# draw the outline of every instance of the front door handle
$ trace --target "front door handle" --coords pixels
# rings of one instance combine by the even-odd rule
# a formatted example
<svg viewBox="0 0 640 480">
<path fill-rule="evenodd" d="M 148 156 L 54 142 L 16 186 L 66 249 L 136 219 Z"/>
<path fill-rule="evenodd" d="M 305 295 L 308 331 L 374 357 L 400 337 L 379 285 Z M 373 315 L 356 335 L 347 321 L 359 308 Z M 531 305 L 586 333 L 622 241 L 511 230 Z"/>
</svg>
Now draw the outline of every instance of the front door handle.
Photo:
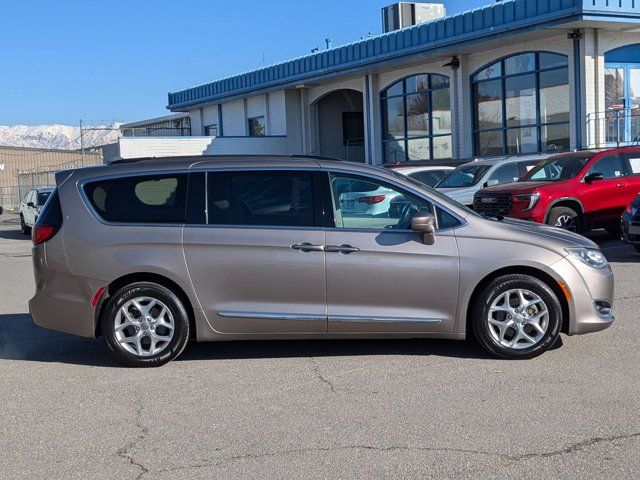
<svg viewBox="0 0 640 480">
<path fill-rule="evenodd" d="M 358 252 L 360 249 L 356 247 L 352 247 L 351 245 L 344 244 L 337 246 L 333 245 L 329 245 L 325 247 L 325 251 L 328 252 L 344 254 L 348 254 L 356 252 Z"/>
<path fill-rule="evenodd" d="M 295 250 L 298 250 L 305 253 L 312 252 L 321 252 L 325 250 L 325 247 L 322 245 L 314 245 L 307 242 L 302 242 L 304 243 L 300 243 L 292 245 L 291 244 L 291 248 Z"/>
</svg>

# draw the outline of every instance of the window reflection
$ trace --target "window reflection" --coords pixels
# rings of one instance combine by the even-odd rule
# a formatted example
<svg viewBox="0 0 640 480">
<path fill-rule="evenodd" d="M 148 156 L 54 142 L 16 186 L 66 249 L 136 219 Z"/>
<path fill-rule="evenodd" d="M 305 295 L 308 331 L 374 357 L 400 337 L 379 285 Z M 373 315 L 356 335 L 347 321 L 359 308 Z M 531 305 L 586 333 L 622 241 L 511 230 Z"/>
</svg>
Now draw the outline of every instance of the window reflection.
<svg viewBox="0 0 640 480">
<path fill-rule="evenodd" d="M 450 158 L 452 150 L 451 145 L 451 112 L 449 78 L 443 75 L 429 74 L 422 74 L 406 78 L 388 87 L 381 95 L 381 103 L 383 119 L 384 162 L 393 163 L 415 160 L 424 160 Z"/>
<path fill-rule="evenodd" d="M 484 68 L 472 77 L 474 110 L 475 151 L 477 155 L 490 155 L 518 154 L 569 150 L 569 89 L 567 56 L 546 52 L 532 52 L 508 57 Z"/>
</svg>

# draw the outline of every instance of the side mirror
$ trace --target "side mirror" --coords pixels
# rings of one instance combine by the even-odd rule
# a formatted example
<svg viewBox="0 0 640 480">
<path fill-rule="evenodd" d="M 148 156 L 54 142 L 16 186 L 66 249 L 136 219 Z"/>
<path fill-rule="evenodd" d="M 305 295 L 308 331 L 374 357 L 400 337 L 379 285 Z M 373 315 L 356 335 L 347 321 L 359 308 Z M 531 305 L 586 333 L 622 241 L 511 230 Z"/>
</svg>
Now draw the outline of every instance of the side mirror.
<svg viewBox="0 0 640 480">
<path fill-rule="evenodd" d="M 591 173 L 584 178 L 585 182 L 589 184 L 595 181 L 599 181 L 604 180 L 604 175 L 601 173 Z"/>
<path fill-rule="evenodd" d="M 435 242 L 436 233 L 435 228 L 435 224 L 436 224 L 434 215 L 430 214 L 418 214 L 412 218 L 411 223 L 411 229 L 414 231 L 422 234 L 422 243 L 426 245 L 433 245 Z"/>
<path fill-rule="evenodd" d="M 497 185 L 499 184 L 499 181 L 496 179 L 491 179 L 487 181 L 483 184 L 484 188 L 485 188 Z"/>
<path fill-rule="evenodd" d="M 32 202 L 28 202 L 27 204 L 27 208 L 28 207 L 34 208 L 35 206 L 36 205 Z"/>
</svg>

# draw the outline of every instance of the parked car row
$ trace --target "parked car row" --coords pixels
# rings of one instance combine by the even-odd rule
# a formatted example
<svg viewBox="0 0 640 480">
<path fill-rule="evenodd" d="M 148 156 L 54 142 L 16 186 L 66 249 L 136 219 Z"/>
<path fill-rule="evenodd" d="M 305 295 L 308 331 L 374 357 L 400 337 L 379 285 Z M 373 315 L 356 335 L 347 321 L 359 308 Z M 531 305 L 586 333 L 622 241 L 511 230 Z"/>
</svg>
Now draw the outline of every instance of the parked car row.
<svg viewBox="0 0 640 480">
<path fill-rule="evenodd" d="M 640 147 L 623 147 L 604 150 L 591 150 L 553 155 L 543 155 L 477 160 L 463 165 L 451 171 L 434 185 L 436 189 L 483 215 L 498 217 L 509 217 L 546 224 L 579 233 L 596 228 L 604 228 L 613 234 L 621 233 L 623 240 L 635 246 L 640 252 L 640 223 L 637 216 L 638 208 L 637 196 L 640 192 Z"/>
</svg>

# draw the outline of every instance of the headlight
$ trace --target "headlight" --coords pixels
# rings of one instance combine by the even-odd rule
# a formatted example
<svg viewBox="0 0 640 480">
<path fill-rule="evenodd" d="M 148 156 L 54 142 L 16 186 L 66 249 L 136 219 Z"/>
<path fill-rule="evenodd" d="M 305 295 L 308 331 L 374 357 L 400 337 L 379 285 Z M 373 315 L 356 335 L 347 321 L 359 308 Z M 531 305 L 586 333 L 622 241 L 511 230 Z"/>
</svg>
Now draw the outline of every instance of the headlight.
<svg viewBox="0 0 640 480">
<path fill-rule="evenodd" d="M 524 202 L 528 202 L 528 203 L 527 207 L 522 210 L 530 210 L 535 206 L 538 201 L 540 197 L 540 193 L 534 193 L 530 194 L 516 195 L 515 198 L 519 201 Z"/>
<path fill-rule="evenodd" d="M 599 249 L 583 248 L 567 248 L 566 251 L 585 264 L 594 268 L 603 268 L 608 265 L 608 261 Z"/>
</svg>

